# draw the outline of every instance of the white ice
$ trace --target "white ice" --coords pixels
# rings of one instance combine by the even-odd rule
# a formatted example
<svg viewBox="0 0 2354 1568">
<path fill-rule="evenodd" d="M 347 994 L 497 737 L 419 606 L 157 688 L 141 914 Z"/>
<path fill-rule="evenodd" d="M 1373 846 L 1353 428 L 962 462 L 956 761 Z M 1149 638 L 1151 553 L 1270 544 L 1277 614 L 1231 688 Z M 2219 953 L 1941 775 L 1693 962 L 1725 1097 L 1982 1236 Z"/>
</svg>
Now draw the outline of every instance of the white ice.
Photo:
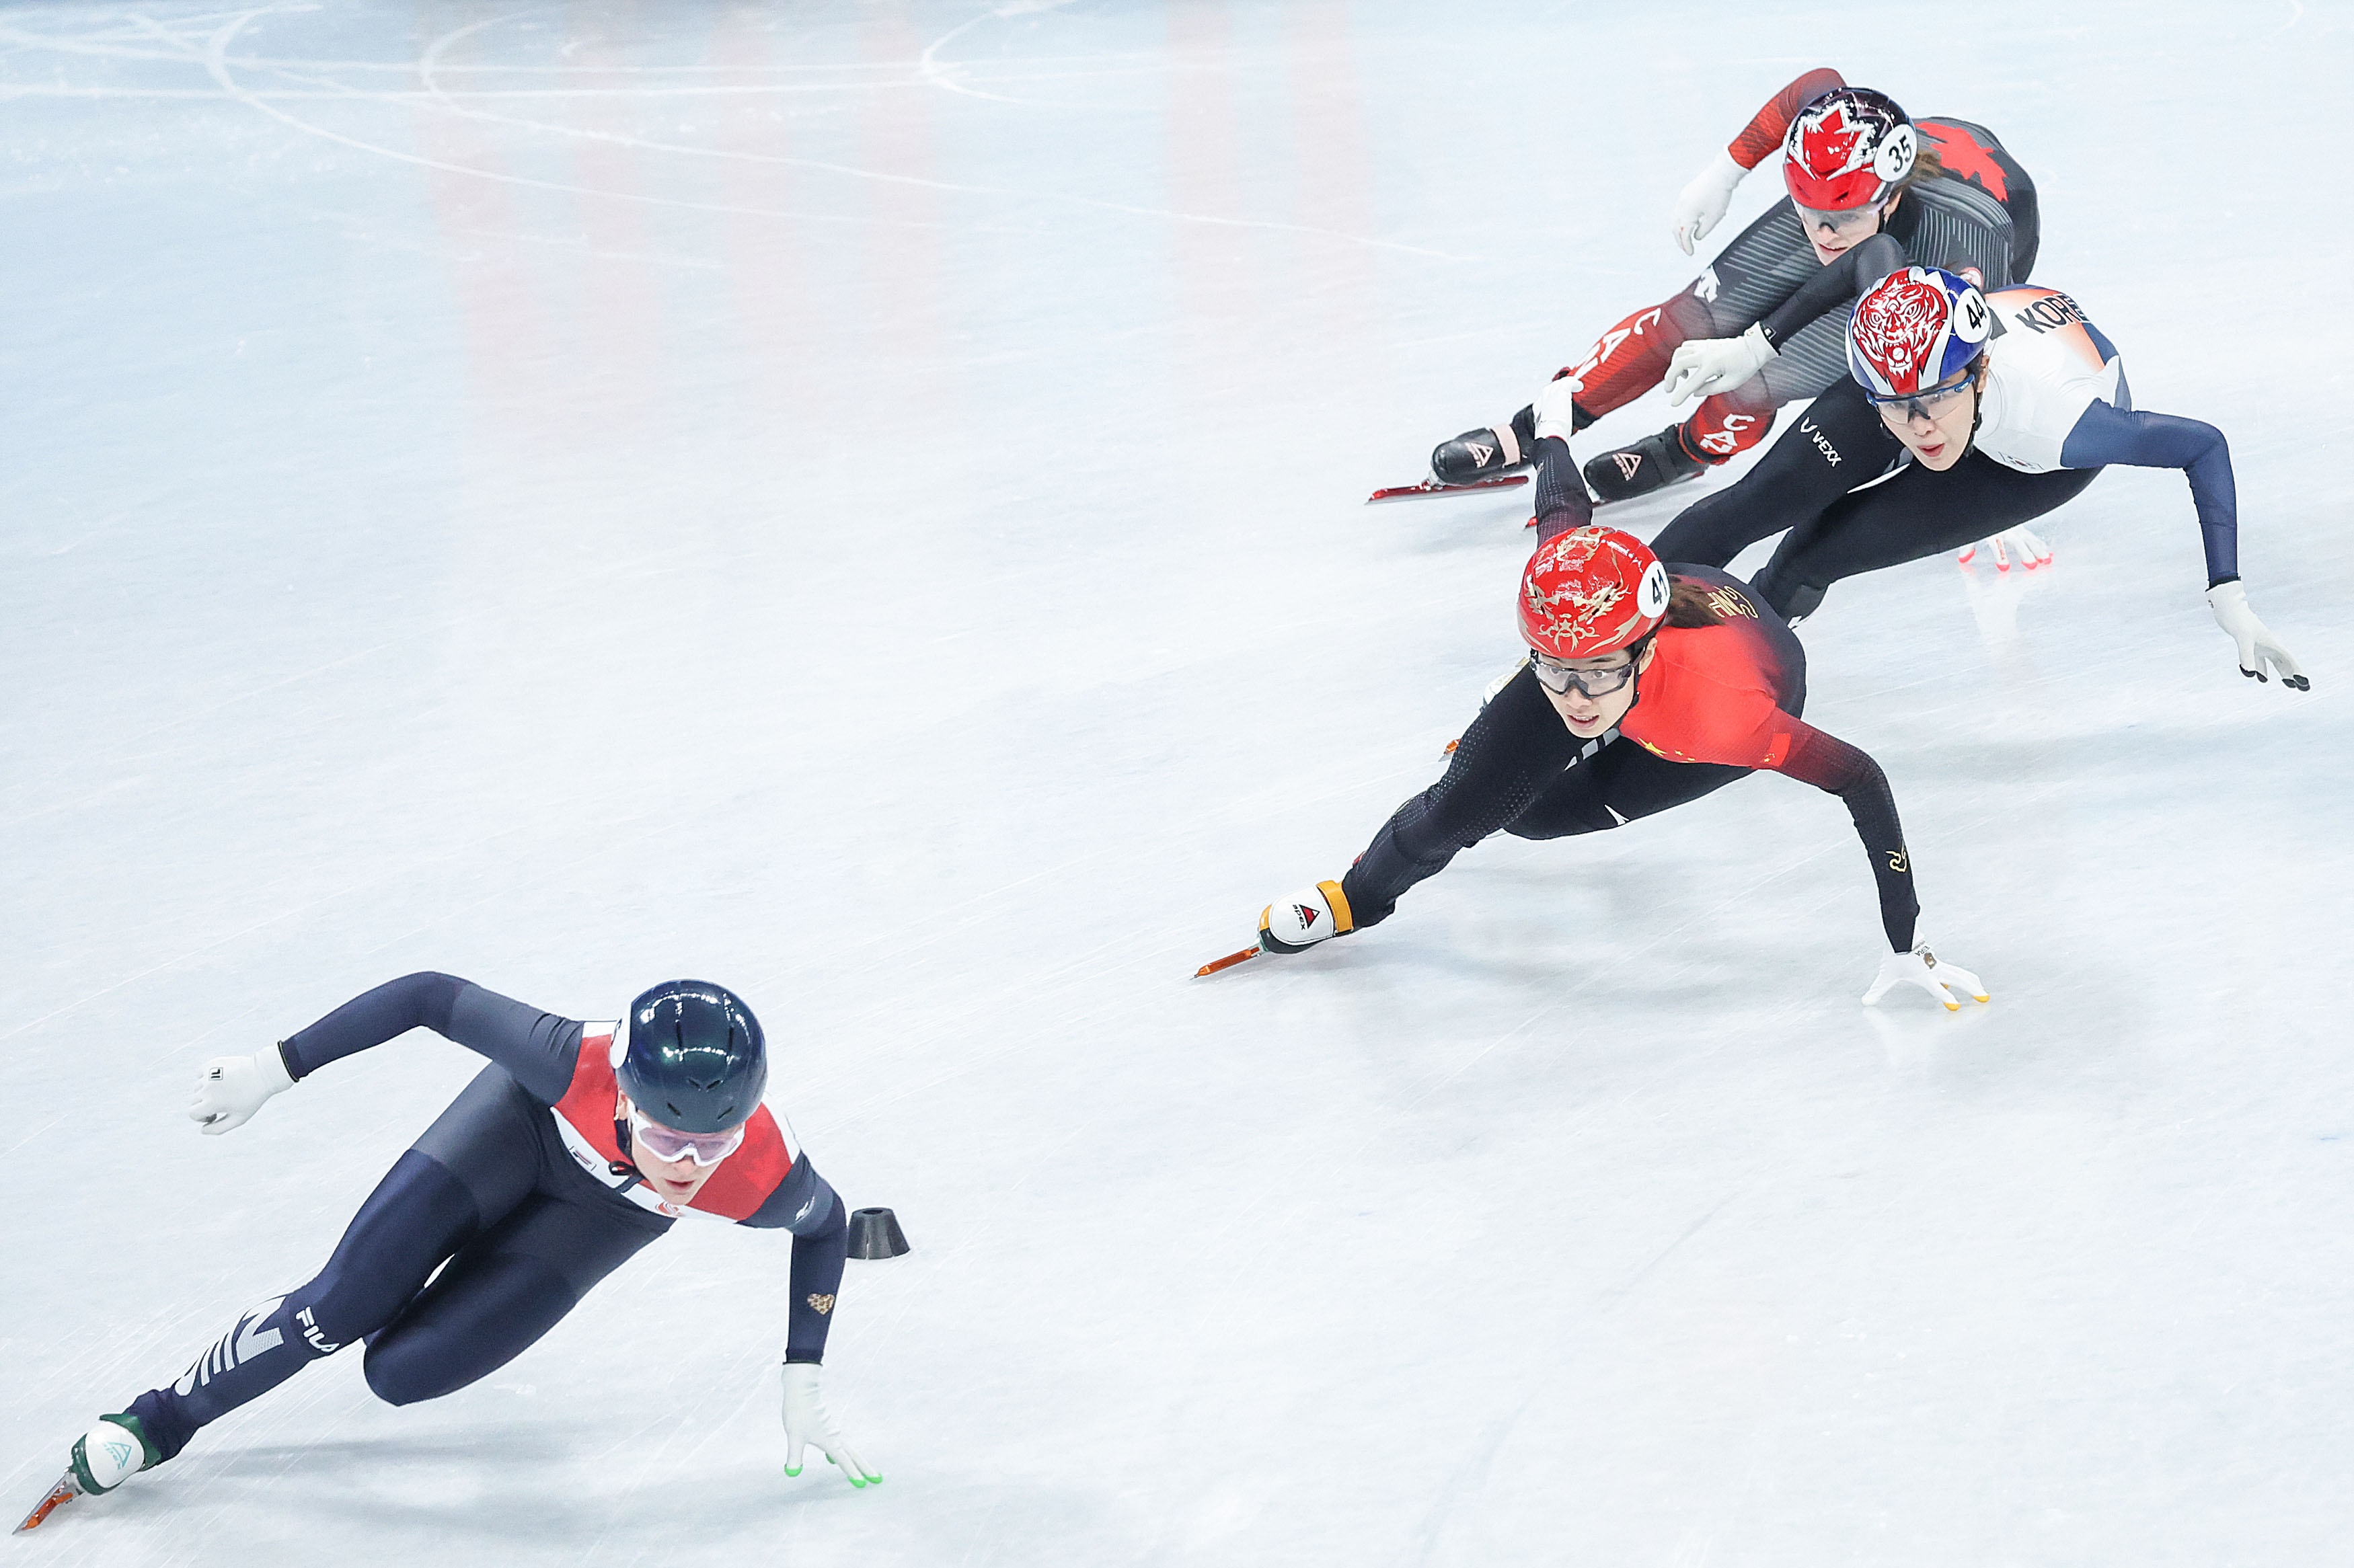
<svg viewBox="0 0 2354 1568">
<path fill-rule="evenodd" d="M 782 1046 L 771 1095 L 852 1202 L 896 1206 L 917 1250 L 850 1270 L 824 1372 L 834 1410 L 886 1483 L 780 1475 L 781 1236 L 683 1224 L 504 1372 L 437 1404 L 387 1408 L 343 1355 L 204 1433 L 183 1458 L 11 1545 L 21 1563 L 862 1563 L 2306 1564 L 2339 1559 L 2354 1523 L 2354 1065 L 2347 1047 L 2354 663 L 2342 472 L 2354 15 L 2344 3 L 1923 6 L 1374 3 L 202 5 L 125 1 L 1 12 L 8 390 L 0 470 L 6 1251 L 0 1489 L 28 1507 L 86 1420 L 171 1377 L 243 1307 L 308 1277 L 376 1179 L 475 1066 L 423 1034 L 329 1069 L 217 1141 L 180 1114 L 204 1058 L 263 1047 L 378 980 L 434 967 L 578 1017 L 680 971 L 737 985 Z M 1455 430 L 1506 414 L 1606 324 L 1691 276 L 1667 234 L 1672 196 L 1772 89 L 1815 63 L 1994 128 L 2037 175 L 2047 220 L 2039 279 L 2070 290 L 2123 350 L 2141 405 L 2213 420 L 2233 441 L 2251 599 L 2314 675 L 2309 696 L 2242 681 L 2204 606 L 2196 526 L 2179 475 L 2112 471 L 2044 528 L 2059 557 L 2032 577 L 1936 559 L 1840 586 L 1808 624 L 1812 719 L 1877 755 L 1895 783 L 1935 941 L 1991 983 L 1989 1008 L 1857 1004 L 1881 946 L 1868 870 L 1837 800 L 1771 776 L 1595 841 L 1484 845 L 1346 944 L 1194 982 L 1275 895 L 1341 872 L 1508 662 L 1524 502 L 1361 505 Z M 1655 397 L 1600 425 L 1592 450 L 1666 422 Z M 1717 244 L 1776 194 L 1770 167 L 1745 185 Z M 1649 534 L 1696 489 L 1614 515 Z"/>
</svg>

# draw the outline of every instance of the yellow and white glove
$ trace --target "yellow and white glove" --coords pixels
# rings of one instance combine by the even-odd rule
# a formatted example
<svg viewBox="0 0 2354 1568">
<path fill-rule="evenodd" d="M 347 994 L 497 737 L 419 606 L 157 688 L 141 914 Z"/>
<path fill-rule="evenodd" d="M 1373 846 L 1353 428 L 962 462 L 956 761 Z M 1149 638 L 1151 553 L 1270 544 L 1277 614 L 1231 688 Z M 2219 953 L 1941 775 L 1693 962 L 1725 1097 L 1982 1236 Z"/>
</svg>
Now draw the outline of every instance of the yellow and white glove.
<svg viewBox="0 0 2354 1568">
<path fill-rule="evenodd" d="M 1949 1012 L 1959 1012 L 1960 1002 L 1949 989 L 1957 990 L 1981 1003 L 1990 1001 L 1988 991 L 1974 973 L 1936 959 L 1924 940 L 1906 952 L 1893 952 L 1883 956 L 1875 980 L 1861 1000 L 1867 1005 L 1876 1005 L 1888 991 L 1902 983 L 1916 986 L 1932 995 Z"/>
<path fill-rule="evenodd" d="M 1352 932 L 1355 928 L 1347 899 L 1339 882 L 1326 881 L 1272 904 L 1263 910 L 1260 925 L 1261 948 L 1273 953 L 1295 953 L 1323 940 Z"/>
</svg>

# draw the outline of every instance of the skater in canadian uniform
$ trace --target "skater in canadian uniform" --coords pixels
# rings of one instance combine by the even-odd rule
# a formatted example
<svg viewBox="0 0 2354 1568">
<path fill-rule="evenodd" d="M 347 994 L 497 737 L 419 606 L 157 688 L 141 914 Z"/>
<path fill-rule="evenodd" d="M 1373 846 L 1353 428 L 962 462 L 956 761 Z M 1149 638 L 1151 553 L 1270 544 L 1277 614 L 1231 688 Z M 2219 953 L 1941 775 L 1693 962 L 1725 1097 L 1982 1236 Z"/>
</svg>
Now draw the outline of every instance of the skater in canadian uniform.
<svg viewBox="0 0 2354 1568">
<path fill-rule="evenodd" d="M 1579 384 L 1573 428 L 1579 430 L 1659 385 L 1686 340 L 1728 340 L 1727 366 L 1745 357 L 1748 367 L 1725 378 L 1687 419 L 1587 462 L 1586 481 L 1603 502 L 1621 501 L 1699 474 L 1764 440 L 1781 404 L 1819 395 L 1842 376 L 1843 308 L 1884 273 L 1914 261 L 1975 273 L 1991 288 L 2026 280 L 2041 239 L 2037 193 L 2025 171 L 1986 127 L 1947 117 L 1914 122 L 1885 93 L 1847 86 L 1837 70 L 1809 70 L 1777 92 L 1677 200 L 1674 238 L 1686 253 L 1722 219 L 1739 180 L 1779 146 L 1787 196 L 1750 225 L 1681 293 L 1631 313 L 1604 334 L 1570 374 Z M 1475 483 L 1534 461 L 1532 408 L 1443 443 L 1432 454 L 1432 473 L 1440 484 Z"/>
<path fill-rule="evenodd" d="M 2235 480 L 2223 433 L 2201 421 L 2136 408 L 2117 349 L 2068 294 L 2036 285 L 1986 293 L 1951 272 L 1915 267 L 1883 279 L 1855 305 L 1845 334 L 1850 376 L 1810 404 L 1800 423 L 1736 483 L 1686 508 L 1652 543 L 1667 557 L 1722 567 L 1753 542 L 1789 531 L 1751 586 L 1769 607 L 1794 620 L 1815 612 L 1831 583 L 2018 529 L 2080 494 L 2108 463 L 2182 470 L 2201 534 L 2210 609 L 2234 646 L 2243 674 L 2302 691 L 2310 687 L 2298 664 L 2250 608 L 2238 567 Z"/>
<path fill-rule="evenodd" d="M 187 1113 L 210 1135 L 241 1127 L 266 1101 L 330 1064 L 421 1025 L 484 1054 L 491 1062 L 396 1162 L 357 1212 L 324 1267 L 309 1282 L 249 1308 L 174 1381 L 143 1393 L 72 1443 L 67 1474 L 21 1530 L 74 1495 L 103 1492 L 178 1455 L 199 1429 L 345 1347 L 362 1343 L 366 1380 L 379 1398 L 397 1405 L 439 1397 L 474 1383 L 532 1346 L 608 1275 L 688 1213 L 793 1233 L 782 1408 L 787 1474 L 799 1475 L 805 1446 L 817 1448 L 857 1488 L 881 1479 L 849 1446 L 820 1400 L 819 1368 L 845 1263 L 847 1224 L 842 1202 L 762 1099 L 768 1071 L 764 1033 L 749 1007 L 730 990 L 701 981 L 677 980 L 645 991 L 619 1022 L 586 1022 L 557 1017 L 441 973 L 417 973 L 375 988 L 271 1048 L 207 1064 Z"/>
<path fill-rule="evenodd" d="M 1919 938 L 1913 868 L 1892 792 L 1881 767 L 1866 753 L 1803 722 L 1805 654 L 1785 623 L 1734 579 L 1704 567 L 1668 566 L 1631 535 L 1591 524 L 1592 503 L 1568 450 L 1574 382 L 1553 382 L 1536 404 L 1537 501 L 1545 535 L 1521 580 L 1517 616 L 1527 654 L 1462 734 L 1442 778 L 1395 811 L 1345 875 L 1268 905 L 1260 916 L 1260 949 L 1285 954 L 1380 923 L 1407 889 L 1443 870 L 1458 852 L 1500 831 L 1533 840 L 1611 830 L 1697 799 L 1760 769 L 1779 772 L 1839 795 L 1847 806 L 1872 867 L 1888 947 L 1863 1000 L 1873 1003 L 1897 984 L 1916 985 L 1956 1011 L 1961 996 L 1988 1000 L 1976 975 L 1937 959 Z"/>
</svg>

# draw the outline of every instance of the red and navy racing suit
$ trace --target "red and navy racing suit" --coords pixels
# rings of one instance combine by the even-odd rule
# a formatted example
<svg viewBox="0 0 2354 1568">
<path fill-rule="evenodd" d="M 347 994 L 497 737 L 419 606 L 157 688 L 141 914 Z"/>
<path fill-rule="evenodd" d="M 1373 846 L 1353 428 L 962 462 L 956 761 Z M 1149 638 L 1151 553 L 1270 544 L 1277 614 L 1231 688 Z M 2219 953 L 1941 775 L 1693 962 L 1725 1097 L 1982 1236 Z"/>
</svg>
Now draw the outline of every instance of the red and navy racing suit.
<svg viewBox="0 0 2354 1568">
<path fill-rule="evenodd" d="M 683 1209 L 657 1197 L 632 1166 L 614 1069 L 611 1027 L 557 1017 L 441 973 L 418 973 L 374 988 L 281 1044 L 280 1051 L 293 1078 L 415 1028 L 427 1027 L 490 1058 L 487 1065 L 391 1168 L 355 1216 L 324 1268 L 303 1286 L 250 1308 L 174 1383 L 141 1394 L 129 1407 L 165 1459 L 177 1454 L 196 1430 L 342 1347 L 363 1341 L 366 1381 L 387 1402 L 401 1405 L 452 1393 L 504 1365 L 550 1330 L 602 1278 L 688 1213 L 794 1233 L 787 1361 L 820 1361 L 846 1255 L 846 1218 L 839 1198 L 765 1106 L 747 1124 L 746 1137 Z"/>
<path fill-rule="evenodd" d="M 1846 375 L 1844 343 L 1845 305 L 1888 271 L 1913 263 L 1974 274 L 1988 291 L 2026 281 L 2040 244 L 2040 216 L 2035 190 L 2026 172 L 1985 127 L 1942 116 L 1915 122 L 1925 146 L 1938 153 L 1945 174 L 1911 185 L 1883 227 L 1903 253 L 1776 329 L 1770 317 L 1824 269 L 1804 234 L 1794 204 L 1785 196 L 1733 240 L 1689 287 L 1665 302 L 1636 312 L 1604 334 L 1575 369 L 1585 386 L 1575 399 L 1579 429 L 1661 383 L 1676 347 L 1688 339 L 1734 337 L 1766 320 L 1777 355 L 1752 381 L 1704 399 L 1682 429 L 1691 457 L 1720 461 L 1763 440 L 1780 405 L 1824 393 Z M 1845 83 L 1838 71 L 1825 68 L 1806 72 L 1768 101 L 1726 150 L 1737 164 L 1749 169 L 1780 148 L 1793 117 L 1812 98 Z"/>
</svg>

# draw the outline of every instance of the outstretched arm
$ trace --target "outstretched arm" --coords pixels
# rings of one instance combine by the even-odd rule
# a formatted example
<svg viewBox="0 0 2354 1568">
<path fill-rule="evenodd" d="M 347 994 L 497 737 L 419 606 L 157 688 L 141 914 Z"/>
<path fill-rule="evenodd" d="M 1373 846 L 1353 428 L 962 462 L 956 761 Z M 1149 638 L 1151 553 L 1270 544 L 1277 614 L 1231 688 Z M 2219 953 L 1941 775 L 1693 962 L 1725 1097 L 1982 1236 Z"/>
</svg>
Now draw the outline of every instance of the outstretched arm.
<svg viewBox="0 0 2354 1568">
<path fill-rule="evenodd" d="M 1777 731 L 1786 726 L 1792 738 L 1777 770 L 1840 797 L 1848 809 L 1870 858 L 1877 883 L 1884 929 L 1893 950 L 1903 953 L 1914 946 L 1919 907 L 1897 810 L 1884 772 L 1869 754 L 1805 723 L 1785 716 L 1776 720 Z"/>
<path fill-rule="evenodd" d="M 1741 133 L 1680 193 L 1672 216 L 1672 233 L 1677 243 L 1686 255 L 1691 254 L 1695 241 L 1706 236 L 1725 215 L 1733 193 L 1744 176 L 1780 146 L 1792 119 L 1804 104 L 1822 92 L 1845 84 L 1837 71 L 1823 67 L 1796 79 L 1762 107 Z"/>
<path fill-rule="evenodd" d="M 1817 68 L 1792 80 L 1766 101 L 1726 149 L 1728 155 L 1744 170 L 1754 169 L 1763 159 L 1779 150 L 1793 120 L 1805 104 L 1824 92 L 1846 85 L 1840 73 L 1832 68 Z"/>
<path fill-rule="evenodd" d="M 2236 489 L 2227 440 L 2217 428 L 2200 421 L 2147 411 L 2122 410 L 2097 398 L 2087 407 L 2063 441 L 2060 461 L 2069 469 L 2090 469 L 2115 463 L 2135 466 L 2178 468 L 2187 474 L 2201 534 L 2211 587 L 2239 577 L 2236 556 Z"/>
<path fill-rule="evenodd" d="M 210 1135 L 242 1126 L 268 1098 L 330 1062 L 377 1045 L 413 1028 L 425 1027 L 484 1055 L 507 1071 L 533 1097 L 551 1106 L 566 1093 L 577 1064 L 582 1023 L 545 1012 L 444 973 L 419 972 L 376 986 L 273 1047 L 249 1056 L 216 1058 L 207 1063 L 188 1114 Z"/>
<path fill-rule="evenodd" d="M 1688 339 L 1675 348 L 1666 385 L 1671 406 L 1692 397 L 1729 390 L 1750 379 L 1776 358 L 1781 343 L 1829 312 L 1845 308 L 1883 277 L 1910 264 L 1903 245 L 1885 233 L 1873 235 L 1820 269 L 1776 308 L 1735 338 Z"/>
<path fill-rule="evenodd" d="M 1976 974 L 1948 963 L 1941 963 L 1917 934 L 1918 906 L 1909 861 L 1891 789 L 1881 768 L 1869 755 L 1830 735 L 1779 715 L 1776 728 L 1787 723 L 1790 741 L 1778 770 L 1840 796 L 1867 850 L 1878 885 L 1883 927 L 1893 949 L 1882 957 L 1877 975 L 1861 1000 L 1873 1004 L 1900 984 L 1920 988 L 1950 1012 L 1960 1009 L 1955 989 L 1983 1003 L 1989 996 Z"/>
<path fill-rule="evenodd" d="M 2189 482 L 2200 526 L 2209 578 L 2208 602 L 2221 628 L 2233 640 L 2243 674 L 2263 682 L 2274 673 L 2287 689 L 2308 690 L 2309 683 L 2297 663 L 2250 608 L 2239 574 L 2236 553 L 2236 489 L 2227 440 L 2218 429 L 2201 421 L 2152 412 L 2122 409 L 2096 399 L 2084 409 L 2062 444 L 2062 463 L 2071 469 L 2094 468 L 2111 463 L 2182 469 Z"/>
</svg>

